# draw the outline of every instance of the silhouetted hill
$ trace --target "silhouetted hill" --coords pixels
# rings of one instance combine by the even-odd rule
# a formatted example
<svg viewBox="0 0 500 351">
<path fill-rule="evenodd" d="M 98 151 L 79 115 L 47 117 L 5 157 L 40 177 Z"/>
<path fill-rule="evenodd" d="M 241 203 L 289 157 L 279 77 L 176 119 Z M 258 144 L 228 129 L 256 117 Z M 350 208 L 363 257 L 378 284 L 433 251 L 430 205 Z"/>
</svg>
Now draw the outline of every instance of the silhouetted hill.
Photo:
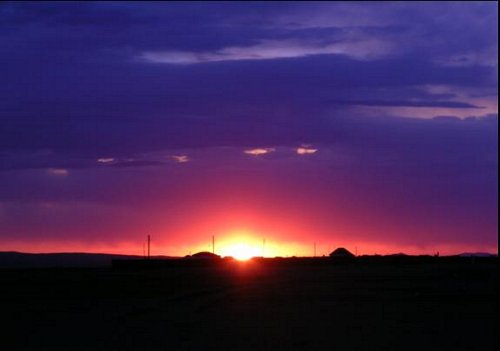
<svg viewBox="0 0 500 351">
<path fill-rule="evenodd" d="M 154 267 L 172 266 L 178 264 L 184 265 L 187 264 L 185 259 L 180 257 L 158 256 L 151 256 L 151 260 L 144 260 L 143 256 L 133 255 L 108 254 L 94 253 L 25 253 L 13 252 L 0 252 L 0 269 L 5 268 L 34 268 L 77 267 L 111 267 L 113 262 L 122 263 L 127 266 Z M 447 262 L 467 260 L 468 257 L 476 257 L 483 260 L 495 259 L 498 255 L 487 253 L 463 253 L 462 255 L 435 257 L 427 255 L 419 256 L 403 255 L 399 254 L 383 256 L 379 255 L 366 255 L 353 257 L 353 262 L 364 263 L 413 263 L 437 261 Z M 270 264 L 303 265 L 317 264 L 321 265 L 335 263 L 330 257 L 317 258 L 296 257 L 292 258 L 256 258 L 252 261 Z M 227 263 L 226 260 L 221 260 L 221 263 Z M 134 263 L 136 260 L 141 262 Z M 189 261 L 198 261 L 196 260 L 186 260 Z"/>
<path fill-rule="evenodd" d="M 12 252 L 0 252 L 0 268 L 38 268 L 61 267 L 102 267 L 111 266 L 112 259 L 128 259 L 132 260 L 137 259 L 142 259 L 142 256 L 111 254 L 89 253 L 38 253 L 34 254 L 30 253 Z M 171 257 L 161 256 L 154 256 L 155 259 L 168 259 Z"/>
<path fill-rule="evenodd" d="M 458 256 L 463 257 L 495 257 L 498 255 L 484 252 L 466 252 L 458 255 Z"/>
<path fill-rule="evenodd" d="M 192 255 L 188 255 L 183 258 L 194 259 L 218 259 L 222 258 L 220 256 L 210 252 L 203 251 Z"/>
</svg>

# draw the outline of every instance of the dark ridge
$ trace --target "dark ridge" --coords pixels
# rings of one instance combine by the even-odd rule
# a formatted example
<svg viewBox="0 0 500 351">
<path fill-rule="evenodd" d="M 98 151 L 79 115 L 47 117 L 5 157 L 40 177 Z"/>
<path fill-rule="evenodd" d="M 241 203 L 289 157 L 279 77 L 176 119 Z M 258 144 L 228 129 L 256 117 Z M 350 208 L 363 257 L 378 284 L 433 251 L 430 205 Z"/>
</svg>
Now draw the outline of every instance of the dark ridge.
<svg viewBox="0 0 500 351">
<path fill-rule="evenodd" d="M 184 258 L 167 256 L 153 256 L 149 259 L 138 255 L 129 255 L 94 253 L 24 253 L 13 251 L 9 252 L 0 252 L 0 268 L 34 268 L 99 267 L 130 268 L 139 268 L 206 265 L 234 264 L 236 260 L 229 258 L 224 258 L 209 252 L 201 252 Z M 465 253 L 453 256 L 436 256 L 424 255 L 416 256 L 397 254 L 384 256 L 380 255 L 369 255 L 355 256 L 347 250 L 347 255 L 340 247 L 328 257 L 292 257 L 284 258 L 280 257 L 272 258 L 255 257 L 248 261 L 255 264 L 276 265 L 326 265 L 347 263 L 351 264 L 411 264 L 440 262 L 496 262 L 498 256 L 494 254 L 480 253 Z"/>
<path fill-rule="evenodd" d="M 114 254 L 96 253 L 24 253 L 12 251 L 8 252 L 0 252 L 0 268 L 41 268 L 64 267 L 110 267 L 113 260 L 121 259 L 132 260 L 142 260 L 143 256 Z M 171 257 L 163 256 L 152 256 L 153 259 L 168 259 Z"/>
<path fill-rule="evenodd" d="M 418 256 L 402 255 L 389 255 L 385 256 L 377 255 L 365 255 L 361 256 L 304 257 L 292 257 L 284 258 L 280 257 L 272 258 L 255 257 L 249 260 L 241 262 L 231 258 L 215 259 L 191 259 L 187 258 L 171 259 L 167 260 L 163 259 L 142 259 L 138 260 L 122 259 L 115 259 L 111 262 L 114 269 L 147 269 L 189 267 L 200 266 L 227 266 L 237 264 L 268 266 L 272 267 L 279 266 L 285 266 L 289 267 L 300 266 L 318 266 L 341 265 L 407 265 L 430 264 L 456 264 L 497 263 L 498 256 L 463 257 L 458 255 L 454 256 L 440 256 L 422 255 Z"/>
</svg>

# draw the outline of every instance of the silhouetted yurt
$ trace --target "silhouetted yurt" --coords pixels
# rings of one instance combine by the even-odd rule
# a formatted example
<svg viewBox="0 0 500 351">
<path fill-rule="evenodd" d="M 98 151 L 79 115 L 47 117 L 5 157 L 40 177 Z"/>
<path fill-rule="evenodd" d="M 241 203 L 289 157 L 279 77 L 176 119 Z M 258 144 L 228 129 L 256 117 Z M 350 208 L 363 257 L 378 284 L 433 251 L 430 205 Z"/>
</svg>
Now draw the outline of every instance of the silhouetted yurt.
<svg viewBox="0 0 500 351">
<path fill-rule="evenodd" d="M 337 257 L 348 258 L 352 258 L 356 256 L 346 249 L 342 247 L 336 249 L 328 256 L 336 258 Z"/>
<path fill-rule="evenodd" d="M 204 251 L 203 252 L 199 252 L 190 256 L 186 256 L 186 258 L 199 259 L 220 259 L 220 256 L 210 252 Z"/>
</svg>

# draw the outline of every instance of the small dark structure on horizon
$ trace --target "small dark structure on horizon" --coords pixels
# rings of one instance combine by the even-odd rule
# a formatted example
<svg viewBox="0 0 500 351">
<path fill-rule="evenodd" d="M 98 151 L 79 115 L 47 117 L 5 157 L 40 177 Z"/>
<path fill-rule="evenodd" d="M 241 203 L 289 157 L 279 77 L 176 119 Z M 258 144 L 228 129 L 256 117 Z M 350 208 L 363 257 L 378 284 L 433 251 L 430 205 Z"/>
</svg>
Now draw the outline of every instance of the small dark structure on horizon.
<svg viewBox="0 0 500 351">
<path fill-rule="evenodd" d="M 355 255 L 346 249 L 342 247 L 336 249 L 332 252 L 331 252 L 329 256 L 333 258 L 354 258 L 355 256 Z"/>
<path fill-rule="evenodd" d="M 191 259 L 218 259 L 222 258 L 220 256 L 210 252 L 206 251 L 202 251 L 192 255 L 188 255 L 184 257 L 186 258 Z"/>
</svg>

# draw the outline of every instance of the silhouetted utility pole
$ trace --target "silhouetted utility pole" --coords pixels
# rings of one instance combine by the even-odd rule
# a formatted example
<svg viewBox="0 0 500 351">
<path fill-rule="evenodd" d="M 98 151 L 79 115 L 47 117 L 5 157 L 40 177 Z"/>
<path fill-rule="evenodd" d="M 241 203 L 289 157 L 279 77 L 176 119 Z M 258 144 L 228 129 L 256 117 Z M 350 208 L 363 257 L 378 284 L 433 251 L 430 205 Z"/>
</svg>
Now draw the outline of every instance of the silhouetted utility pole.
<svg viewBox="0 0 500 351">
<path fill-rule="evenodd" d="M 150 240 L 150 235 L 148 235 L 147 238 L 147 258 L 150 259 L 150 244 L 151 238 Z"/>
<path fill-rule="evenodd" d="M 314 242 L 314 257 L 316 257 L 316 242 Z"/>
<path fill-rule="evenodd" d="M 212 236 L 212 253 L 215 254 L 215 238 L 216 237 Z"/>
<path fill-rule="evenodd" d="M 266 256 L 265 255 L 265 248 L 266 240 L 267 239 L 263 238 L 262 254 L 262 257 Z"/>
</svg>

